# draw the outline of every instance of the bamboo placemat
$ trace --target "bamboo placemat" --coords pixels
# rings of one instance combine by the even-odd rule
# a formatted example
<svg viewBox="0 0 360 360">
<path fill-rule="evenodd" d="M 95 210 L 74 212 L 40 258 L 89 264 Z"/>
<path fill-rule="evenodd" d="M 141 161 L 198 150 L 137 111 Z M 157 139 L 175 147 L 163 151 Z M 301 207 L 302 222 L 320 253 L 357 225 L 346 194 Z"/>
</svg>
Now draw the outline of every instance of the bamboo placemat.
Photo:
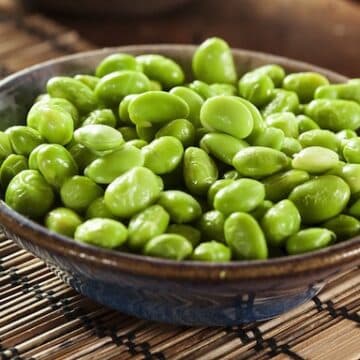
<svg viewBox="0 0 360 360">
<path fill-rule="evenodd" d="M 228 328 L 194 328 L 160 324 L 137 319 L 106 308 L 78 294 L 60 280 L 39 260 L 0 234 L 0 358 L 17 360 L 86 359 L 204 359 L 293 359 L 356 360 L 360 358 L 360 267 L 334 277 L 322 292 L 310 302 L 278 318 L 262 323 L 255 323 Z M 35 63 L 66 54 L 89 49 L 92 45 L 81 39 L 77 33 L 62 27 L 37 14 L 21 17 L 9 0 L 0 0 L 0 77 Z"/>
</svg>

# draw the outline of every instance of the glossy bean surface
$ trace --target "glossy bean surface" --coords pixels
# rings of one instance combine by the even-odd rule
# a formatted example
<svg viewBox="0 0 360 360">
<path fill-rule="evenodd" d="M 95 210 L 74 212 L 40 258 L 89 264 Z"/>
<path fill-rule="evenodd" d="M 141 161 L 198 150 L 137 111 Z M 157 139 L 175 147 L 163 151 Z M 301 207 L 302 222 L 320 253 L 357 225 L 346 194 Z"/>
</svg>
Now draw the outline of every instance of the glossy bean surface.
<svg viewBox="0 0 360 360">
<path fill-rule="evenodd" d="M 303 223 L 308 224 L 315 224 L 329 219 L 341 213 L 348 203 L 350 196 L 350 189 L 346 182 L 339 177 L 332 175 L 322 175 L 295 187 L 290 194 L 289 198 L 296 206 L 300 213 Z"/>
<path fill-rule="evenodd" d="M 77 241 L 98 246 L 100 247 L 112 249 L 120 246 L 126 241 L 128 234 L 128 230 L 121 222 L 111 219 L 98 218 L 94 218 L 86 221 L 77 227 L 73 238 Z"/>
<path fill-rule="evenodd" d="M 142 167 L 135 167 L 120 176 L 110 183 L 105 192 L 104 199 L 106 205 L 113 214 L 120 217 L 129 218 L 138 212 L 143 210 L 153 203 L 159 198 L 163 185 L 162 180 L 158 177 L 149 169 Z"/>
<path fill-rule="evenodd" d="M 193 72 L 197 79 L 209 83 L 234 83 L 236 80 L 236 71 L 231 51 L 228 45 L 224 40 L 215 37 L 207 40 L 200 45 L 193 56 L 192 65 Z"/>
<path fill-rule="evenodd" d="M 258 223 L 251 215 L 241 212 L 237 212 L 232 214 L 226 219 L 224 227 L 226 242 L 232 251 L 234 258 L 240 260 L 245 260 L 266 259 L 268 256 L 268 252 L 265 237 Z"/>
</svg>

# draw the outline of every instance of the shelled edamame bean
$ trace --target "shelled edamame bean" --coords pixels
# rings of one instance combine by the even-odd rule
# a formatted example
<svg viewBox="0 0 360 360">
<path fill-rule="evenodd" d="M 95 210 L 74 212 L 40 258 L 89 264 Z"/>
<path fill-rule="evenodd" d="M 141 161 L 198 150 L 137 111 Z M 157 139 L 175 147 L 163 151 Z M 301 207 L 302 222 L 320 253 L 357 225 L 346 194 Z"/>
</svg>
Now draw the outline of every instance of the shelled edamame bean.
<svg viewBox="0 0 360 360">
<path fill-rule="evenodd" d="M 86 244 L 179 261 L 227 262 L 233 260 L 264 260 L 276 254 L 299 254 L 319 249 L 360 234 L 360 81 L 349 81 L 343 84 L 330 84 L 325 75 L 314 72 L 286 73 L 285 69 L 276 64 L 267 64 L 238 74 L 229 44 L 219 38 L 211 38 L 202 43 L 194 52 L 192 60 L 192 74 L 187 73 L 175 60 L 161 54 L 141 54 L 135 57 L 129 54 L 115 53 L 103 59 L 92 74 L 54 77 L 48 80 L 45 93 L 38 97 L 27 114 L 26 125 L 17 125 L 0 132 L 0 185 L 6 203 L 16 211 L 45 225 L 49 230 Z"/>
</svg>

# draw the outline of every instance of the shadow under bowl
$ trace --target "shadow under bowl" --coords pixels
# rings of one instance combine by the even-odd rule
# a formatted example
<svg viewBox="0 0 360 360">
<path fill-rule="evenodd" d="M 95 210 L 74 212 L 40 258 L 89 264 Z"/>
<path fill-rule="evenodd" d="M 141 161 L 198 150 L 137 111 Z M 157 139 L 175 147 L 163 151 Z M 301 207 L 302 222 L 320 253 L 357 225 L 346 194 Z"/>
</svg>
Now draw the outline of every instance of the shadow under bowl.
<svg viewBox="0 0 360 360">
<path fill-rule="evenodd" d="M 226 326 L 253 321 L 265 320 L 281 314 L 311 299 L 322 287 L 330 276 L 360 263 L 360 237 L 355 238 L 309 254 L 272 259 L 265 261 L 234 261 L 230 263 L 216 264 L 187 261 L 178 262 L 107 250 L 76 242 L 69 238 L 50 232 L 44 227 L 26 218 L 9 208 L 4 202 L 0 200 L 0 222 L 6 234 L 21 246 L 45 261 L 55 273 L 79 292 L 104 305 L 141 318 L 177 324 L 193 325 Z M 191 70 L 191 60 L 195 47 L 190 45 L 146 45 L 105 49 L 69 56 L 41 64 L 12 75 L 0 82 L 0 129 L 24 123 L 27 111 L 38 94 L 44 91 L 46 82 L 50 77 L 57 75 L 72 75 L 78 73 L 90 73 L 101 59 L 114 52 L 124 52 L 132 54 L 157 53 L 173 58 L 181 64 L 190 78 Z M 276 56 L 243 50 L 232 50 L 239 74 L 258 66 L 271 63 L 282 65 L 288 71 L 316 71 L 325 75 L 333 82 L 347 81 L 345 77 L 311 65 Z"/>
</svg>

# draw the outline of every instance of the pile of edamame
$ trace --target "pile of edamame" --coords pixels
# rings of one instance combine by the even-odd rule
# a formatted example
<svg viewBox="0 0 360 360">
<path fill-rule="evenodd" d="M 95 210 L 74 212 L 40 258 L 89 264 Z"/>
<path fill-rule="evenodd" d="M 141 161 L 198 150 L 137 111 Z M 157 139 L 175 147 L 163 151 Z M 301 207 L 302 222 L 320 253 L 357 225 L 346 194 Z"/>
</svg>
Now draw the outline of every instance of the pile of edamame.
<svg viewBox="0 0 360 360">
<path fill-rule="evenodd" d="M 183 69 L 172 59 L 156 54 L 133 56 L 121 53 L 111 55 L 102 60 L 93 75 L 57 76 L 48 80 L 46 92 L 38 97 L 28 113 L 25 126 L 13 126 L 0 133 L 0 182 L 7 205 L 22 214 L 44 224 L 50 230 L 96 246 L 175 260 L 193 260 L 219 262 L 262 259 L 309 252 L 360 234 L 360 79 L 354 79 L 342 84 L 330 84 L 327 78 L 316 72 L 285 73 L 283 67 L 273 64 L 259 67 L 238 75 L 230 48 L 224 40 L 210 37 L 197 48 L 192 59 L 193 78 L 186 80 Z"/>
</svg>

